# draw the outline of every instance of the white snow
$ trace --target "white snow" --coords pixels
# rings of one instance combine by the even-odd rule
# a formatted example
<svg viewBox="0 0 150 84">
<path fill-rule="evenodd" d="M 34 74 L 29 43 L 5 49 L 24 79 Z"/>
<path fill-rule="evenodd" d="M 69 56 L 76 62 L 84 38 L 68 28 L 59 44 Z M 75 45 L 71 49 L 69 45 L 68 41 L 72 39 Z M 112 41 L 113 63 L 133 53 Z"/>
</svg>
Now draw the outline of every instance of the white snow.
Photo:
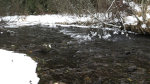
<svg viewBox="0 0 150 84">
<path fill-rule="evenodd" d="M 146 24 L 142 24 L 141 26 L 143 29 L 147 28 Z"/>
<path fill-rule="evenodd" d="M 0 21 L 2 20 L 7 22 L 7 25 L 2 25 L 5 27 L 13 28 L 17 28 L 22 26 L 26 26 L 39 25 L 43 26 L 56 27 L 56 25 L 64 25 L 73 26 L 71 25 L 76 26 L 80 26 L 89 27 L 89 26 L 85 26 L 85 24 L 83 23 L 91 22 L 95 23 L 93 22 L 98 21 L 92 18 L 96 17 L 98 18 L 102 21 L 110 18 L 111 16 L 111 14 L 97 13 L 96 14 L 90 15 L 91 14 L 84 15 L 84 14 L 80 16 L 79 15 L 75 15 L 63 14 L 62 15 L 58 14 L 53 14 L 37 15 L 28 15 L 24 16 L 26 15 L 18 16 L 20 15 L 10 16 L 0 17 Z M 80 25 L 76 25 L 75 23 L 81 23 Z M 89 25 L 91 26 L 93 25 Z"/>
<path fill-rule="evenodd" d="M 137 17 L 140 21 L 143 21 L 143 17 L 142 16 L 138 16 L 138 13 L 139 15 L 142 11 L 142 6 L 141 5 L 136 3 L 132 1 L 133 2 L 129 2 L 129 5 L 132 9 L 133 10 L 136 12 L 135 15 L 137 13 L 136 17 L 134 16 L 125 16 L 124 19 L 125 22 L 124 25 L 137 25 L 138 23 Z M 150 13 L 149 15 L 150 11 L 150 6 L 147 6 L 147 11 L 145 12 L 147 12 L 146 16 L 146 20 L 149 21 L 150 21 Z M 147 27 L 146 24 L 142 24 L 141 27 L 145 29 Z"/>
<path fill-rule="evenodd" d="M 128 16 L 124 18 L 125 23 L 123 24 L 133 25 L 137 25 L 138 20 L 133 16 Z"/>
<path fill-rule="evenodd" d="M 79 42 L 88 41 L 92 39 L 90 35 L 88 34 L 75 33 L 64 29 L 64 30 L 59 31 L 62 32 L 64 34 L 69 35 L 73 38 L 77 39 Z"/>
<path fill-rule="evenodd" d="M 103 39 L 107 39 L 111 37 L 111 35 L 109 33 L 103 36 L 102 37 Z"/>
<path fill-rule="evenodd" d="M 20 16 L 15 15 L 17 16 L 10 16 L 2 17 L 1 20 L 6 21 L 7 21 L 7 23 L 8 25 L 4 27 L 15 27 L 24 26 L 39 25 L 49 25 L 51 27 L 56 26 L 56 24 L 69 24 L 79 22 L 84 22 L 91 21 L 91 17 L 87 16 L 79 17 L 75 15 L 74 16 L 70 15 L 59 15 L 53 14 L 55 15 L 36 15 Z"/>
<path fill-rule="evenodd" d="M 130 2 L 129 5 L 131 8 L 137 12 L 141 12 L 142 10 L 141 11 L 141 6 L 137 4 L 134 2 Z"/>
<path fill-rule="evenodd" d="M 0 32 L 0 34 L 3 34 L 3 32 Z"/>
<path fill-rule="evenodd" d="M 74 25 L 72 24 L 68 25 L 60 24 L 56 24 L 56 27 L 60 26 L 61 27 L 66 27 L 67 28 L 72 27 L 76 27 L 85 28 L 89 28 L 89 26 L 86 26 L 82 25 L 84 26 L 80 25 Z M 91 28 L 99 28 L 95 26 L 93 27 Z"/>
<path fill-rule="evenodd" d="M 150 14 L 147 13 L 146 16 L 148 21 L 150 18 Z"/>
<path fill-rule="evenodd" d="M 137 18 L 136 17 L 134 16 L 128 16 L 124 18 L 125 23 L 123 24 L 127 25 L 125 24 L 130 25 L 137 25 L 138 24 L 138 20 L 137 19 L 138 18 L 140 21 L 144 21 L 143 20 L 142 16 L 138 17 L 138 15 Z M 150 19 L 150 14 L 146 14 L 146 20 L 149 21 Z"/>
<path fill-rule="evenodd" d="M 26 56 L 25 54 L 15 53 L 11 51 L 8 51 L 0 49 L 0 84 L 38 84 L 39 78 L 38 78 L 36 73 L 35 73 L 37 65 L 37 63 L 31 59 L 32 58 Z"/>
</svg>

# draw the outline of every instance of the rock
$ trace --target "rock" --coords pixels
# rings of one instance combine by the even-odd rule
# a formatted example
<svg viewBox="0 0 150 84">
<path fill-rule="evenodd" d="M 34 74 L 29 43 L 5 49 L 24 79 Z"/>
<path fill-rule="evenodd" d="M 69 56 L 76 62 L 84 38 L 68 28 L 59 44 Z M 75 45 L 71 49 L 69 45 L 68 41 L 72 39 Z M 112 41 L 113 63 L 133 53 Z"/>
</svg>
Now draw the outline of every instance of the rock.
<svg viewBox="0 0 150 84">
<path fill-rule="evenodd" d="M 7 33 L 11 36 L 15 36 L 17 34 L 13 31 L 7 30 Z"/>
<path fill-rule="evenodd" d="M 11 49 L 14 50 L 16 49 L 16 46 L 15 45 L 11 45 Z"/>
<path fill-rule="evenodd" d="M 130 55 L 132 53 L 129 51 L 125 51 L 125 55 Z"/>
<path fill-rule="evenodd" d="M 125 82 L 126 80 L 125 79 L 121 79 L 120 84 L 129 84 Z"/>
<path fill-rule="evenodd" d="M 144 54 L 144 52 L 140 49 L 136 51 L 138 52 L 135 54 L 140 55 Z"/>
<path fill-rule="evenodd" d="M 40 48 L 33 51 L 36 52 L 43 54 L 46 54 L 50 52 L 50 50 L 46 48 Z"/>
<path fill-rule="evenodd" d="M 139 75 L 141 75 L 145 74 L 146 70 L 147 69 L 141 68 L 137 68 L 139 69 L 135 72 Z"/>
<path fill-rule="evenodd" d="M 97 82 L 94 84 L 102 84 L 102 79 L 100 77 Z"/>
<path fill-rule="evenodd" d="M 131 66 L 127 68 L 129 69 L 126 71 L 130 72 L 133 72 L 137 70 L 137 67 L 135 66 Z"/>
<path fill-rule="evenodd" d="M 85 84 L 90 84 L 91 82 L 91 78 L 90 77 L 86 77 L 84 78 Z"/>
</svg>

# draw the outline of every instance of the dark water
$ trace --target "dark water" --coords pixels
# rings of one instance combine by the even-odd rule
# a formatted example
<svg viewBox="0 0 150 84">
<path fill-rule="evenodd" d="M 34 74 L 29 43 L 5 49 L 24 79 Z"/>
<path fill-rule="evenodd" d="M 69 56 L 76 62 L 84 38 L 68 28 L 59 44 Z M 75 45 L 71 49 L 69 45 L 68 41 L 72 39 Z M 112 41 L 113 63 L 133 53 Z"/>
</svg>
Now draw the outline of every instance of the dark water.
<svg viewBox="0 0 150 84">
<path fill-rule="evenodd" d="M 40 79 L 39 84 L 150 84 L 150 41 L 149 36 L 138 35 L 125 33 L 125 34 L 117 29 L 113 29 L 89 28 L 83 28 L 73 27 L 65 28 L 67 27 L 50 28 L 34 26 L 30 27 L 26 27 L 9 29 L 0 29 L 1 34 L 0 35 L 0 48 L 11 50 L 18 52 L 22 52 L 27 54 L 37 62 L 38 62 L 37 73 Z"/>
</svg>

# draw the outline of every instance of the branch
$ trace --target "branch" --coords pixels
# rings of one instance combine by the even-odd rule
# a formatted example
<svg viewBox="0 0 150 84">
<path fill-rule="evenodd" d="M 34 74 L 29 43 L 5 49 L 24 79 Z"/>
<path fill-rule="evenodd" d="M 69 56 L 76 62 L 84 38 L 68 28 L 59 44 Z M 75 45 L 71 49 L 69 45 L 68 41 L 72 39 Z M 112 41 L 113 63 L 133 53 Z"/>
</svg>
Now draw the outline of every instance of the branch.
<svg viewBox="0 0 150 84">
<path fill-rule="evenodd" d="M 113 5 L 115 1 L 115 0 L 111 3 L 111 4 L 109 8 L 108 8 L 106 12 L 108 12 L 111 8 Z"/>
<path fill-rule="evenodd" d="M 91 17 L 95 17 L 93 18 L 100 22 L 108 26 L 117 27 L 117 28 L 121 28 L 121 26 L 119 26 L 107 23 L 100 20 L 91 13 L 90 12 L 88 9 L 87 12 L 91 15 L 93 16 Z"/>
</svg>

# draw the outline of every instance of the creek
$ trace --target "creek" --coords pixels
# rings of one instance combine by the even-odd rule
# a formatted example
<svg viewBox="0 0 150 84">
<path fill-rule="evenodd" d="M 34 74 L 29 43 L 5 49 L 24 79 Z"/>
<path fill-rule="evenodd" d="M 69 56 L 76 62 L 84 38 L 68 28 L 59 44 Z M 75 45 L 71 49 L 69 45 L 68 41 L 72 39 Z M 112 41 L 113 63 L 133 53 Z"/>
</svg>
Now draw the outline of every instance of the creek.
<svg viewBox="0 0 150 84">
<path fill-rule="evenodd" d="M 36 72 L 40 80 L 38 84 L 138 84 L 136 83 L 145 84 L 149 84 L 150 82 L 150 44 L 150 40 L 148 34 L 147 36 L 129 33 L 124 32 L 114 28 L 89 28 L 71 27 L 73 26 L 68 27 L 64 27 L 58 26 L 57 28 L 53 28 L 36 26 L 28 26 L 30 27 L 10 28 L 5 28 L 5 30 L 0 30 L 0 48 L 2 49 L 9 50 L 21 53 L 25 53 L 38 63 L 36 70 Z"/>
</svg>

